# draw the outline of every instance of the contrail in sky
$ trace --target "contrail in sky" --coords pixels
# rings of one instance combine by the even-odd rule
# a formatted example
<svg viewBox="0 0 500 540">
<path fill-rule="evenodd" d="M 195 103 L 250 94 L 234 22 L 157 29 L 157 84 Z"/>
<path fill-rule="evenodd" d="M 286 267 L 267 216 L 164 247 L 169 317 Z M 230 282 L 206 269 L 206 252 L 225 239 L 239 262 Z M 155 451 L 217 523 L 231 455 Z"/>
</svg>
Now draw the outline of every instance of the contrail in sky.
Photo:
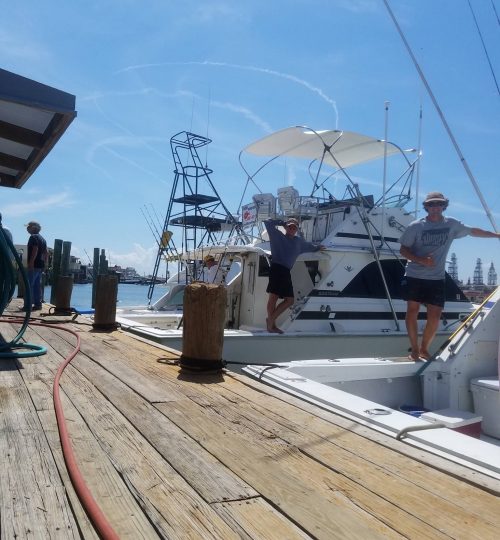
<svg viewBox="0 0 500 540">
<path fill-rule="evenodd" d="M 254 66 L 247 66 L 222 62 L 202 61 L 190 61 L 188 62 L 170 62 L 143 64 L 126 67 L 116 72 L 119 73 L 141 69 L 174 65 L 201 65 L 223 67 L 257 72 L 275 76 L 291 81 L 306 88 L 317 95 L 334 109 L 336 117 L 336 127 L 338 124 L 338 111 L 336 101 L 332 99 L 323 92 L 323 90 L 302 79 L 290 74 L 280 72 L 266 68 L 262 68 Z"/>
</svg>

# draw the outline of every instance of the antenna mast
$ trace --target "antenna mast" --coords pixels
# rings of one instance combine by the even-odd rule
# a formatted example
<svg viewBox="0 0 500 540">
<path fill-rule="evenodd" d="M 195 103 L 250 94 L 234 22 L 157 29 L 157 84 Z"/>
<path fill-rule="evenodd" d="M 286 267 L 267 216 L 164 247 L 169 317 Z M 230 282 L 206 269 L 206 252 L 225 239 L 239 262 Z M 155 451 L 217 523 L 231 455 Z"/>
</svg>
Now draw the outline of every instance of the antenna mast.
<svg viewBox="0 0 500 540">
<path fill-rule="evenodd" d="M 427 91 L 449 136 L 452 143 L 467 174 L 492 225 L 495 231 L 498 232 L 497 226 L 489 208 L 481 192 L 472 172 L 469 167 L 453 134 L 435 97 L 412 51 L 389 5 L 388 0 L 383 0 L 385 5 L 408 52 Z"/>
</svg>

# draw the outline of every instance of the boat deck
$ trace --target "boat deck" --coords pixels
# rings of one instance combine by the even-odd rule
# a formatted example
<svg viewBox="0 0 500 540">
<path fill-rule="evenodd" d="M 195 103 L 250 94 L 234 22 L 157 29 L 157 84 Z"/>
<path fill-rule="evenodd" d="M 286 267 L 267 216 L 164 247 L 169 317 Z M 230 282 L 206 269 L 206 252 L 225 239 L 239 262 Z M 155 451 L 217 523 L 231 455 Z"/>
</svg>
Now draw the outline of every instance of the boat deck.
<svg viewBox="0 0 500 540">
<path fill-rule="evenodd" d="M 61 379 L 61 392 L 68 429 L 79 466 L 97 503 L 120 538 L 216 538 L 221 539 L 366 538 L 497 538 L 500 527 L 500 483 L 397 441 L 230 371 L 217 375 L 182 373 L 175 363 L 179 354 L 120 331 L 96 332 L 84 317 L 46 316 L 47 306 L 38 319 L 53 323 L 27 328 L 25 340 L 48 348 L 45 356 L 0 360 L 0 417 L 1 421 L 0 512 L 0 538 L 98 538 L 70 482 L 61 451 L 52 398 L 53 377 L 61 361 L 73 350 L 76 337 L 53 326 L 55 321 L 80 334 L 81 350 L 65 371 Z M 12 340 L 19 328 L 19 323 L 1 323 L 0 333 L 4 340 Z"/>
</svg>

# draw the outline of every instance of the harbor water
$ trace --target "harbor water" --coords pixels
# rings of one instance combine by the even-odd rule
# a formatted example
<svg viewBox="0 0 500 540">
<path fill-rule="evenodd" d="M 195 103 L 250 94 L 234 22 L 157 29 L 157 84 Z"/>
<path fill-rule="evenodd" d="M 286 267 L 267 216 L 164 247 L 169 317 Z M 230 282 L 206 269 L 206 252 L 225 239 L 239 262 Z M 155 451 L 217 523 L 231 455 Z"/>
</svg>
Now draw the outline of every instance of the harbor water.
<svg viewBox="0 0 500 540">
<path fill-rule="evenodd" d="M 148 305 L 148 296 L 149 285 L 127 284 L 118 284 L 118 301 L 117 306 L 127 306 Z M 92 284 L 74 284 L 71 297 L 71 307 L 82 309 L 90 309 L 92 301 Z M 163 285 L 157 285 L 154 289 L 152 300 L 153 303 L 169 290 Z M 51 286 L 44 286 L 44 301 L 50 303 Z"/>
</svg>

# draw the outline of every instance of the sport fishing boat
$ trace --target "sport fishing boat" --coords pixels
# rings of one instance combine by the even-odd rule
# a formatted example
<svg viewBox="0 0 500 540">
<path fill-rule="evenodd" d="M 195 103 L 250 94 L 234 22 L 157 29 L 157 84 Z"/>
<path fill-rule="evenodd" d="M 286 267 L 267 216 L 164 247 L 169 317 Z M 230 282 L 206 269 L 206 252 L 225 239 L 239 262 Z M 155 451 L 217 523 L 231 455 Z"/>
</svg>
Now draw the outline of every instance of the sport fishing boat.
<svg viewBox="0 0 500 540">
<path fill-rule="evenodd" d="M 263 366 L 254 365 L 243 368 L 244 372 L 268 384 L 374 429 L 390 435 L 409 444 L 455 461 L 496 478 L 500 478 L 500 393 L 499 389 L 500 355 L 499 345 L 500 287 L 449 337 L 430 361 L 422 364 L 389 357 L 343 358 L 299 361 Z M 261 361 L 273 361 L 269 354 Z"/>
<path fill-rule="evenodd" d="M 369 354 L 389 356 L 407 356 L 408 340 L 404 321 L 406 309 L 400 287 L 405 261 L 400 258 L 398 240 L 403 230 L 416 217 L 404 207 L 411 199 L 412 182 L 419 152 L 414 150 L 403 150 L 395 144 L 356 133 L 336 130 L 318 131 L 304 127 L 292 127 L 274 133 L 247 146 L 240 154 L 240 162 L 247 175 L 245 192 L 250 184 L 257 186 L 255 176 L 271 169 L 263 181 L 269 186 L 269 178 L 275 176 L 278 158 L 300 161 L 295 171 L 303 170 L 306 160 L 313 185 L 305 196 L 294 186 L 278 187 L 276 194 L 261 191 L 240 207 L 238 225 L 223 242 L 202 244 L 177 254 L 175 258 L 180 270 L 168 281 L 168 292 L 149 306 L 117 309 L 117 320 L 123 328 L 178 350 L 182 349 L 182 308 L 184 287 L 199 276 L 199 265 L 206 255 L 213 255 L 218 263 L 218 278 L 228 290 L 223 359 L 229 362 L 256 363 L 265 357 L 277 361 L 347 356 L 363 357 Z M 271 259 L 270 246 L 264 222 L 268 218 L 286 219 L 291 217 L 297 218 L 304 239 L 326 246 L 326 251 L 301 254 L 291 271 L 296 303 L 277 321 L 284 334 L 268 333 L 266 327 L 266 290 Z M 472 310 L 472 306 L 452 279 L 446 276 L 446 303 L 435 343 L 442 342 Z M 384 160 L 383 190 L 379 198 L 361 193 L 353 175 L 366 175 L 366 170 L 379 176 L 380 172 L 374 166 L 375 160 Z M 341 176 L 347 185 L 343 196 L 336 197 L 330 184 L 338 187 Z M 259 160 L 255 166 L 257 173 L 250 173 L 245 156 Z M 386 174 L 395 170 L 395 181 L 387 188 Z M 184 224 L 194 222 L 188 217 L 174 220 Z M 425 311 L 418 316 L 421 327 L 425 324 Z M 205 220 L 206 227 L 214 229 L 214 220 Z M 398 168 L 388 164 L 398 157 Z"/>
</svg>

